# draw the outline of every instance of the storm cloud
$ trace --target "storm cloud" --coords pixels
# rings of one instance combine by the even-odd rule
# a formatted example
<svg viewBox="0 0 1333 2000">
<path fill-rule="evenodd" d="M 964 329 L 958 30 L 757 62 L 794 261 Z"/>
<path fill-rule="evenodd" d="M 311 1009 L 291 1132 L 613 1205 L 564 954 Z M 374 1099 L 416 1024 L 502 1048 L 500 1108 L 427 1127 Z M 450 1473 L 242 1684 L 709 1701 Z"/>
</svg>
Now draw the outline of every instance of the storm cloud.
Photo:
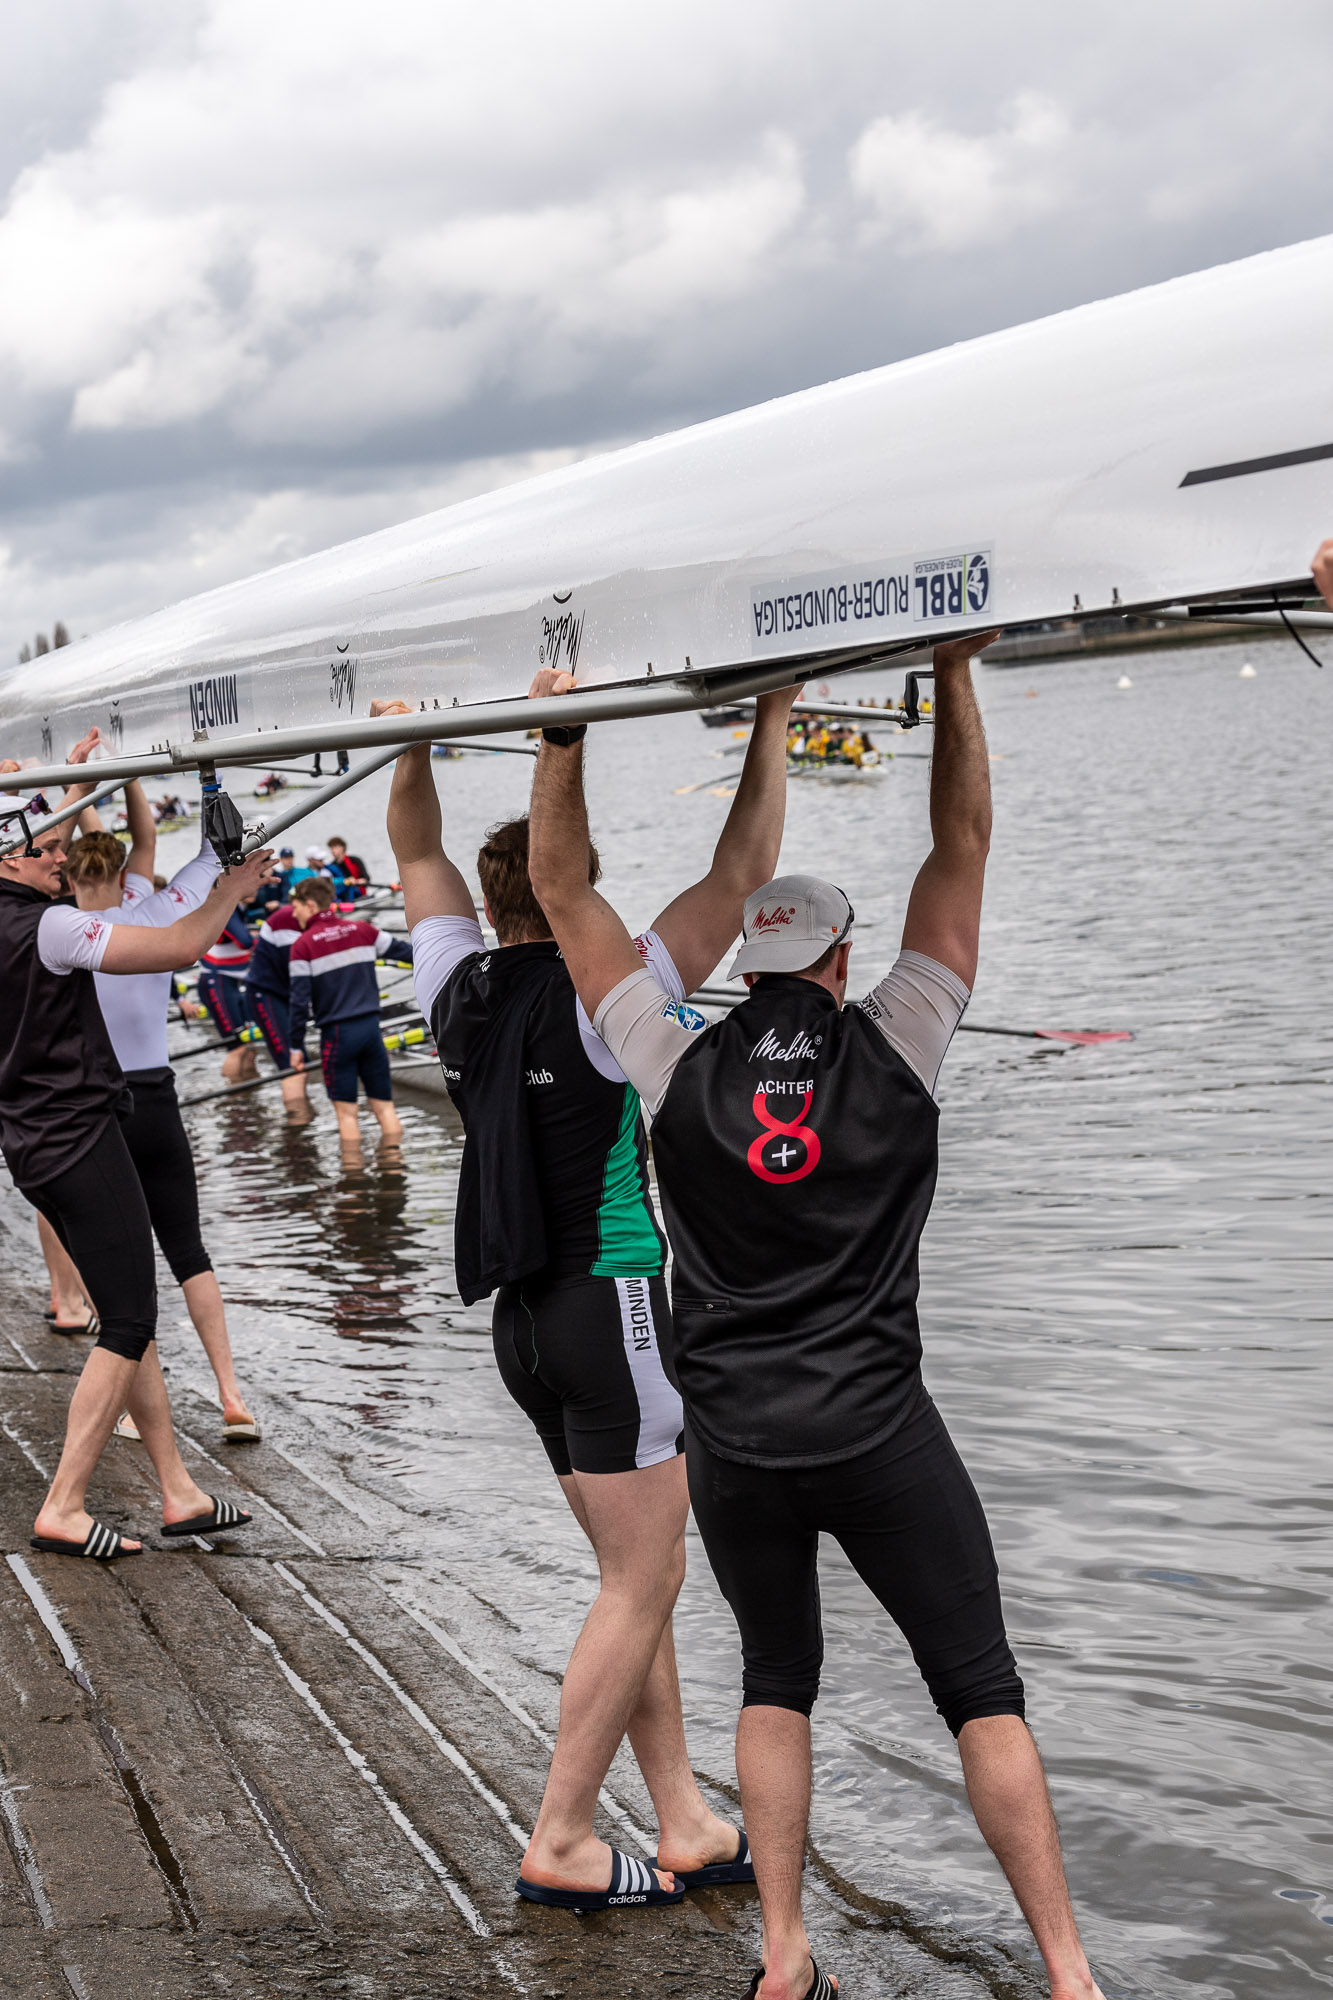
<svg viewBox="0 0 1333 2000">
<path fill-rule="evenodd" d="M 1053 4 L 713 1 L 645 11 L 589 0 L 550 5 L 344 0 L 79 0 L 55 10 L 13 0 L 0 101 L 0 663 L 59 616 L 77 633 L 571 457 L 1066 306 L 1333 229 L 1333 16 L 1316 0 L 1122 6 L 1081 16 Z"/>
</svg>

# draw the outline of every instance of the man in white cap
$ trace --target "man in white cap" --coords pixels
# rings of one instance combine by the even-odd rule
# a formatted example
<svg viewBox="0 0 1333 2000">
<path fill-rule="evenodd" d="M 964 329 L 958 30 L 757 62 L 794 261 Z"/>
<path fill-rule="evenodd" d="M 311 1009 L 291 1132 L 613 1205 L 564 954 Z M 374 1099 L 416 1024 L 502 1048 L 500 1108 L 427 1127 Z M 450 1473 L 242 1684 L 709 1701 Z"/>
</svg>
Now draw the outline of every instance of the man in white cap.
<svg viewBox="0 0 1333 2000">
<path fill-rule="evenodd" d="M 646 974 L 623 924 L 590 884 L 579 750 L 548 752 L 539 766 L 531 806 L 530 877 L 586 1011 L 653 1118 L 654 1158 L 674 1260 L 673 1305 L 692 1504 L 709 1559 L 741 1629 L 744 1695 L 735 1756 L 764 1919 L 765 1964 L 749 1991 L 760 2000 L 829 2000 L 835 1985 L 811 1960 L 800 1890 L 811 1781 L 810 1723 L 823 1653 L 817 1578 L 818 1534 L 830 1532 L 907 1638 L 939 1711 L 958 1741 L 971 1804 L 1037 1938 L 1056 2000 L 1097 2000 L 1066 1889 L 1057 1830 L 1002 1616 L 995 1559 L 980 1502 L 920 1377 L 918 1248 L 937 1174 L 936 1076 L 973 984 L 991 819 L 988 754 L 969 667 L 992 633 L 937 647 L 930 809 L 933 845 L 911 891 L 899 960 L 861 1005 L 844 1007 L 854 910 L 841 888 L 806 875 L 777 877 L 745 902 L 743 947 L 733 966 L 751 992 L 721 1023 L 693 1031 Z"/>
</svg>

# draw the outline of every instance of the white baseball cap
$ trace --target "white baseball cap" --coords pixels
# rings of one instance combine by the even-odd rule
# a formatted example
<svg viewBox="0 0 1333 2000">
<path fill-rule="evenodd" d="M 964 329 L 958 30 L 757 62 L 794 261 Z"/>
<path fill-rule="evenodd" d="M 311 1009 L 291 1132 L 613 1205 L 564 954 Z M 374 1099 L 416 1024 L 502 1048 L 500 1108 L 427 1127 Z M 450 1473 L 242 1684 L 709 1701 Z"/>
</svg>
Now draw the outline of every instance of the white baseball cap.
<svg viewBox="0 0 1333 2000">
<path fill-rule="evenodd" d="M 854 921 L 854 911 L 843 890 L 821 879 L 803 875 L 792 875 L 773 879 L 749 897 L 744 904 L 742 947 L 729 969 L 728 978 L 748 972 L 801 972 L 813 964 L 833 945 L 846 939 Z"/>
</svg>

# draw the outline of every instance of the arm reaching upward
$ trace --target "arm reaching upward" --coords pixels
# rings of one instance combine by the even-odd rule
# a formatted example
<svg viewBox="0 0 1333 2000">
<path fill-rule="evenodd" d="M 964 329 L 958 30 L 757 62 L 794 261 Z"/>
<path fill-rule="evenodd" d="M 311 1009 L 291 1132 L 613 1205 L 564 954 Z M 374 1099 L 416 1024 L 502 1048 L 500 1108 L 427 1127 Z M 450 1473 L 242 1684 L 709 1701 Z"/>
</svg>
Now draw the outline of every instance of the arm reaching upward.
<svg viewBox="0 0 1333 2000">
<path fill-rule="evenodd" d="M 529 878 L 568 968 L 577 993 L 590 1020 L 607 993 L 629 974 L 642 970 L 642 961 L 624 922 L 588 881 L 590 838 L 582 777 L 583 741 L 565 747 L 543 740 L 538 755 L 529 815 Z M 529 691 L 534 697 L 566 692 L 574 685 L 570 675 L 542 668 Z"/>
<path fill-rule="evenodd" d="M 68 753 L 67 762 L 74 764 L 87 763 L 91 750 L 101 742 L 100 729 L 95 725 Z M 74 830 L 81 834 L 106 830 L 95 806 L 89 807 L 74 820 Z M 88 795 L 95 787 L 92 782 L 68 786 L 60 801 L 61 808 L 71 805 L 80 797 Z"/>
<path fill-rule="evenodd" d="M 130 846 L 126 872 L 144 877 L 151 883 L 153 878 L 157 837 L 155 820 L 141 782 L 136 779 L 127 784 L 124 791 Z"/>
<path fill-rule="evenodd" d="M 933 745 L 930 804 L 933 845 L 913 884 L 901 945 L 947 967 L 971 990 L 976 972 L 984 875 L 991 830 L 989 760 L 984 730 L 971 679 L 971 657 L 999 635 L 993 632 L 937 646 L 934 656 Z"/>
<path fill-rule="evenodd" d="M 786 746 L 792 703 L 801 690 L 796 686 L 759 697 L 740 782 L 706 876 L 671 901 L 652 926 L 668 949 L 688 993 L 698 986 L 718 963 L 741 928 L 742 910 L 747 897 L 775 876 L 785 819 L 786 789 Z"/>
<path fill-rule="evenodd" d="M 403 889 L 405 917 L 409 930 L 423 919 L 438 916 L 476 917 L 474 899 L 465 879 L 443 849 L 440 805 L 433 775 L 430 743 L 421 743 L 404 752 L 395 764 L 387 815 L 387 828 Z M 413 713 L 402 701 L 373 701 L 371 717 Z"/>
</svg>

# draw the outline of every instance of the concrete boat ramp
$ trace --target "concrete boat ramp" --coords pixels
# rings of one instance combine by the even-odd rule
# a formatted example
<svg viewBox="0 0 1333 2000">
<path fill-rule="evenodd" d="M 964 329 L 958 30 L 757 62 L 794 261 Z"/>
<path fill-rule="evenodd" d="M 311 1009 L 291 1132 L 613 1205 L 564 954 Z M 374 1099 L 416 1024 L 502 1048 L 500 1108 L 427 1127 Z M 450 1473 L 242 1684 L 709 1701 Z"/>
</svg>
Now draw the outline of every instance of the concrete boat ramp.
<svg viewBox="0 0 1333 2000">
<path fill-rule="evenodd" d="M 352 1481 L 306 1413 L 266 1392 L 269 1438 L 231 1452 L 215 1444 L 217 1412 L 173 1378 L 173 1403 L 201 1484 L 252 1509 L 257 1523 L 232 1540 L 157 1546 L 108 1568 L 30 1550 L 31 1520 L 58 1452 L 68 1397 L 88 1344 L 45 1333 L 27 1287 L 0 1300 L 0 1833 L 0 1993 L 116 2000 L 347 1995 L 422 2000 L 462 1996 L 681 1996 L 681 2000 L 739 2000 L 758 1954 L 758 1908 L 753 1889 L 697 1893 L 672 1910 L 583 1918 L 519 1903 L 511 1885 L 541 1795 L 559 1689 L 522 1659 L 512 1624 L 451 1577 L 446 1531 Z M 814 1945 L 851 2000 L 908 1994 L 928 2000 L 1017 2000 L 1036 1991 L 1024 1969 L 960 1939 L 914 1932 L 901 1913 L 871 1902 L 811 1863 Z M 100 1516 L 129 1530 L 155 1522 L 156 1487 L 143 1447 L 118 1443 L 106 1454 L 92 1497 Z M 649 1806 L 633 1768 L 617 1760 L 601 1831 L 634 1854 L 651 1850 Z"/>
</svg>

